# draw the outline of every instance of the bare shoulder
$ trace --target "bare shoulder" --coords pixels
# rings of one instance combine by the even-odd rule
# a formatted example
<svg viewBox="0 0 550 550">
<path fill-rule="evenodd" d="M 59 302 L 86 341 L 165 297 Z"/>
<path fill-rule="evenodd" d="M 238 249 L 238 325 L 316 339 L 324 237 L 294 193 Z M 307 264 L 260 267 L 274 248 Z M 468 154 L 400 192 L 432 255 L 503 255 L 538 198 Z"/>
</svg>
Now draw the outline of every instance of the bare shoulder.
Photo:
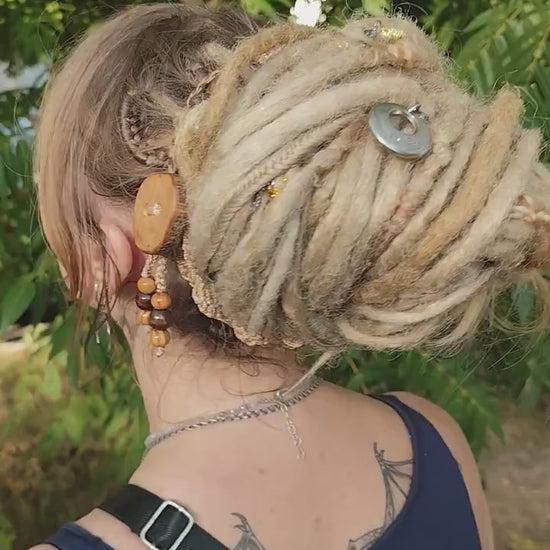
<svg viewBox="0 0 550 550">
<path fill-rule="evenodd" d="M 490 516 L 486 500 L 483 491 L 479 473 L 476 462 L 465 436 L 456 421 L 444 410 L 428 400 L 413 394 L 405 392 L 395 392 L 391 393 L 404 403 L 424 416 L 437 430 L 444 440 L 460 467 L 469 494 L 481 539 L 483 550 L 493 550 L 494 546 L 492 529 Z"/>
<path fill-rule="evenodd" d="M 46 544 L 41 544 L 28 549 L 31 550 L 56 550 L 56 548 L 54 546 Z"/>
</svg>

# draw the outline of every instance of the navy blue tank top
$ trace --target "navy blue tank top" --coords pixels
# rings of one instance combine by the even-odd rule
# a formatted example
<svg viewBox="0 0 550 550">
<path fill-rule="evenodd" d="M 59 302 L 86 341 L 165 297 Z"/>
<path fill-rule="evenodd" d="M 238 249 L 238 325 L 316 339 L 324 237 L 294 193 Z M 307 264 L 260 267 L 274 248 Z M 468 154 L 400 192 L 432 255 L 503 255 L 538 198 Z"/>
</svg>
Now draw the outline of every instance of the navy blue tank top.
<svg viewBox="0 0 550 550">
<path fill-rule="evenodd" d="M 410 435 L 414 461 L 411 485 L 405 504 L 396 518 L 368 550 L 482 550 L 473 512 L 467 490 L 458 465 L 443 439 L 428 420 L 393 396 L 384 396 L 377 398 L 392 407 L 402 418 Z M 49 538 L 46 542 L 61 550 L 115 550 L 76 524 L 65 524 L 56 534 Z"/>
</svg>

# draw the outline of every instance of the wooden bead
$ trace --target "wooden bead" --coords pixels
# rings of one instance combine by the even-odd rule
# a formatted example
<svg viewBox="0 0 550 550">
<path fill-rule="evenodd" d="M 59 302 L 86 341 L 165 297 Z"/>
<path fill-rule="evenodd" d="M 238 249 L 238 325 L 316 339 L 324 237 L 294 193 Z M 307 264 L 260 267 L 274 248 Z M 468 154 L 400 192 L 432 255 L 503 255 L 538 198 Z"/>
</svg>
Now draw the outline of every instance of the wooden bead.
<svg viewBox="0 0 550 550">
<path fill-rule="evenodd" d="M 137 283 L 137 288 L 140 293 L 148 294 L 152 294 L 155 292 L 156 288 L 155 282 L 152 278 L 148 277 L 141 277 Z"/>
<path fill-rule="evenodd" d="M 164 310 L 168 309 L 171 305 L 171 299 L 169 294 L 165 292 L 156 292 L 151 298 L 151 302 L 154 309 L 159 310 Z"/>
<path fill-rule="evenodd" d="M 151 300 L 151 295 L 142 293 L 137 293 L 136 296 L 135 300 L 136 304 L 140 309 L 145 310 L 152 310 L 153 306 Z"/>
<path fill-rule="evenodd" d="M 171 322 L 171 315 L 169 311 L 163 310 L 155 310 L 150 312 L 149 323 L 153 328 L 158 329 L 166 329 L 170 326 Z"/>
<path fill-rule="evenodd" d="M 164 347 L 169 344 L 170 339 L 170 335 L 168 331 L 164 330 L 152 330 L 150 334 L 150 342 L 153 347 Z"/>
<path fill-rule="evenodd" d="M 139 310 L 137 315 L 138 323 L 138 324 L 143 325 L 149 325 L 150 323 L 150 317 L 152 312 L 149 310 Z"/>
</svg>

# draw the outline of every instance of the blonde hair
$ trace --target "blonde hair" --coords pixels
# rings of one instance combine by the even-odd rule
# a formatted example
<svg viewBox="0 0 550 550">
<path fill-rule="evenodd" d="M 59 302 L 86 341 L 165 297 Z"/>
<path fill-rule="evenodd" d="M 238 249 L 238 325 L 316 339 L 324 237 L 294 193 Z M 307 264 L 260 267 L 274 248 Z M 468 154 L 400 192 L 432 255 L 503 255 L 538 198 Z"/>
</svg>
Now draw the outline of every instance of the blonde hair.
<svg viewBox="0 0 550 550">
<path fill-rule="evenodd" d="M 538 131 L 520 129 L 521 102 L 516 93 L 505 89 L 487 104 L 462 92 L 452 81 L 435 45 L 412 23 L 400 18 L 381 18 L 379 24 L 403 33 L 400 41 L 388 43 L 373 36 L 374 19 L 353 20 L 342 29 L 313 29 L 282 23 L 257 32 L 246 18 L 218 14 L 196 6 L 159 5 L 135 8 L 109 22 L 81 44 L 58 75 L 46 99 L 38 138 L 37 163 L 41 212 L 48 240 L 70 275 L 74 291 L 83 291 L 83 269 L 90 238 L 99 239 L 91 198 L 92 190 L 115 200 L 131 203 L 144 176 L 158 169 L 175 168 L 185 199 L 188 218 L 173 240 L 181 245 L 174 255 L 182 276 L 192 285 L 194 301 L 206 316 L 223 321 L 247 344 L 308 345 L 335 351 L 355 346 L 403 350 L 421 345 L 454 346 L 472 334 L 494 293 L 528 276 L 545 285 L 537 269 L 550 258 L 550 174 L 537 160 L 541 141 Z M 369 129 L 366 118 L 373 105 L 389 101 L 406 105 L 420 104 L 428 116 L 434 146 L 426 158 L 411 161 L 399 158 L 382 148 Z M 275 181 L 281 188 L 276 198 L 265 191 Z"/>
</svg>

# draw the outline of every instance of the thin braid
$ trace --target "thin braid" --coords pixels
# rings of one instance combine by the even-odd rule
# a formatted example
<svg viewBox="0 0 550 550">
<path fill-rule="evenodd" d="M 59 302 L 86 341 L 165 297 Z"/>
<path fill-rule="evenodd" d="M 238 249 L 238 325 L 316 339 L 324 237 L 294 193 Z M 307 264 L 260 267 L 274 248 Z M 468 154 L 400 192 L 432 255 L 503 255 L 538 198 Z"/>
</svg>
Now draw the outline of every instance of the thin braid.
<svg viewBox="0 0 550 550">
<path fill-rule="evenodd" d="M 540 143 L 538 132 L 525 132 L 513 154 L 513 158 L 502 178 L 489 197 L 483 209 L 469 227 L 463 238 L 456 242 L 443 258 L 428 272 L 423 276 L 423 282 L 428 285 L 435 284 L 439 281 L 450 277 L 465 264 L 467 265 L 485 253 L 489 255 L 488 247 L 492 240 L 495 233 L 507 218 L 518 197 L 522 192 L 528 178 L 532 159 L 537 156 Z"/>
<path fill-rule="evenodd" d="M 256 71 L 251 75 L 249 84 L 241 92 L 238 103 L 235 106 L 235 112 L 231 113 L 231 117 L 240 118 L 247 115 L 250 108 L 258 103 L 266 92 L 271 90 L 274 85 L 278 81 L 289 82 L 288 72 L 294 66 L 288 63 L 288 57 L 296 61 L 303 59 L 310 59 L 326 42 L 328 37 L 323 33 L 318 33 L 308 38 L 290 45 L 286 49 L 287 55 L 283 56 L 273 55 L 268 59 L 262 67 L 262 71 Z M 281 47 L 275 46 L 274 51 L 279 51 Z"/>
<path fill-rule="evenodd" d="M 320 174 L 332 168 L 341 160 L 353 141 L 355 134 L 353 127 L 349 127 L 334 140 L 330 146 L 317 153 L 310 164 L 293 178 L 293 185 L 275 201 L 269 204 L 264 213 L 261 231 L 250 233 L 244 237 L 226 265 L 224 271 L 225 286 L 220 280 L 220 296 L 227 292 L 227 299 L 231 301 L 236 310 L 248 304 L 251 295 L 256 294 L 265 284 L 262 278 L 251 279 L 249 265 L 253 264 L 257 273 L 271 265 L 272 259 L 271 251 L 277 246 L 277 241 L 273 239 L 273 235 L 278 235 L 294 213 L 300 212 L 300 206 L 307 200 L 308 192 L 315 183 Z M 242 287 L 245 292 L 239 294 L 230 282 L 244 277 L 250 279 L 248 288 Z M 246 249 L 256 252 L 253 254 L 245 254 Z"/>
<path fill-rule="evenodd" d="M 254 194 L 261 193 L 266 184 L 282 174 L 286 173 L 306 155 L 328 139 L 332 138 L 339 131 L 353 120 L 353 114 L 348 116 L 316 127 L 306 133 L 295 142 L 275 154 L 262 165 L 248 175 L 242 183 L 242 187 L 235 188 L 228 198 L 234 202 L 224 204 L 224 210 L 233 213 L 243 213 L 248 205 L 248 211 L 246 216 L 250 216 L 256 209 L 254 202 L 250 200 Z M 225 231 L 221 232 L 222 239 L 218 245 L 218 249 L 209 258 L 211 270 L 217 271 L 234 249 L 241 236 L 229 228 L 234 220 L 234 215 L 229 222 Z M 250 190 L 251 185 L 255 186 Z M 223 241 L 224 246 L 220 247 Z"/>
<path fill-rule="evenodd" d="M 324 45 L 320 46 L 317 51 L 308 52 L 319 60 L 318 72 L 310 73 L 311 60 L 308 56 L 293 66 L 288 66 L 286 72 L 282 75 L 266 89 L 260 91 L 260 100 L 253 104 L 247 103 L 247 110 L 239 109 L 228 121 L 220 140 L 220 145 L 222 154 L 227 150 L 233 148 L 245 137 L 254 133 L 283 114 L 293 106 L 304 101 L 323 90 L 333 87 L 339 83 L 367 76 L 364 73 L 373 69 L 391 65 L 408 67 L 408 62 L 400 63 L 386 51 L 382 56 L 374 48 L 361 48 L 356 56 L 350 56 L 347 51 L 350 44 L 335 36 L 331 40 L 324 37 Z M 308 51 L 309 42 L 317 43 L 317 36 L 300 45 Z M 341 49 L 337 47 L 344 44 L 348 46 Z"/>
<path fill-rule="evenodd" d="M 213 173 L 205 173 L 204 179 L 208 181 L 223 181 L 222 185 L 226 188 L 229 195 L 222 193 L 222 203 L 218 197 L 220 193 L 220 188 L 197 186 L 200 191 L 200 200 L 196 200 L 196 218 L 202 218 L 207 210 L 210 223 L 194 235 L 191 227 L 191 240 L 196 239 L 196 249 L 206 257 L 210 257 L 225 233 L 234 206 L 228 208 L 230 197 L 237 195 L 239 200 L 246 200 L 245 188 L 242 179 L 245 171 L 263 161 L 277 149 L 294 141 L 303 131 L 305 125 L 312 127 L 340 116 L 348 115 L 371 97 L 380 94 L 385 94 L 388 83 L 383 81 L 372 83 L 368 81 L 342 85 L 333 89 L 319 94 L 310 100 L 298 105 L 275 121 L 240 143 L 231 155 L 233 160 L 230 166 L 217 166 Z M 397 86 L 408 85 L 421 96 L 422 90 L 408 82 L 404 78 L 398 76 L 386 79 Z M 279 137 L 277 141 L 272 139 L 275 134 Z M 205 242 L 211 243 L 210 247 L 205 247 Z M 226 214 L 220 216 L 221 211 Z"/>
<path fill-rule="evenodd" d="M 209 104 L 209 108 L 201 122 L 200 132 L 194 138 L 194 146 L 189 158 L 189 171 L 193 174 L 197 172 L 200 165 L 204 159 L 217 132 L 224 110 L 235 96 L 237 92 L 241 68 L 249 64 L 256 58 L 268 52 L 275 46 L 284 46 L 311 36 L 317 30 L 288 24 L 274 27 L 245 40 L 220 76 L 215 85 Z"/>
<path fill-rule="evenodd" d="M 369 300 L 378 300 L 387 293 L 389 287 L 396 291 L 404 290 L 414 282 L 443 249 L 457 237 L 465 226 L 478 214 L 498 177 L 512 145 L 522 107 L 516 95 L 506 90 L 498 96 L 495 102 L 490 108 L 490 122 L 480 140 L 477 149 L 473 151 L 471 160 L 461 185 L 444 211 L 432 223 L 425 235 L 416 246 L 413 254 L 402 262 L 397 268 L 373 282 L 363 297 Z"/>
<path fill-rule="evenodd" d="M 410 205 L 411 213 L 408 217 L 408 222 L 402 228 L 378 260 L 371 273 L 372 278 L 379 277 L 383 272 L 388 272 L 397 265 L 410 250 L 411 246 L 415 244 L 431 222 L 442 210 L 455 191 L 466 168 L 479 135 L 483 130 L 486 122 L 484 114 L 476 110 L 472 114 L 470 121 L 461 138 L 460 146 L 452 156 L 449 166 L 437 179 L 427 184 L 431 186 L 431 193 L 427 196 L 420 195 L 415 204 Z"/>
<path fill-rule="evenodd" d="M 449 206 L 438 220 L 433 224 L 425 238 L 420 244 L 415 255 L 410 261 L 410 267 L 414 269 L 426 264 L 439 252 L 443 246 L 454 238 L 457 234 L 480 210 L 505 161 L 514 140 L 514 131 L 518 124 L 519 117 L 523 108 L 517 96 L 510 92 L 505 92 L 499 95 L 491 108 L 493 120 L 482 137 L 477 149 L 474 153 L 468 171 L 460 188 Z"/>
<path fill-rule="evenodd" d="M 278 154 L 271 153 L 272 157 L 268 158 L 246 177 L 243 172 L 250 168 L 250 163 L 243 163 L 242 168 L 238 165 L 227 171 L 219 170 L 210 175 L 208 179 L 224 178 L 224 185 L 229 193 L 224 196 L 222 201 L 214 202 L 214 197 L 209 200 L 203 199 L 197 206 L 197 217 L 203 217 L 208 209 L 208 216 L 212 221 L 210 229 L 211 233 L 203 232 L 196 235 L 196 247 L 205 258 L 210 258 L 226 233 L 227 226 L 233 213 L 240 208 L 243 203 L 250 201 L 250 196 L 258 191 L 267 183 L 291 167 L 303 154 L 303 149 L 311 149 L 317 144 L 322 143 L 323 139 L 328 139 L 330 135 L 350 121 L 352 117 L 348 113 L 346 117 L 320 125 L 318 131 L 314 130 L 302 145 L 305 146 L 296 148 L 294 140 Z M 211 242 L 211 248 L 205 247 L 204 242 Z"/>
<path fill-rule="evenodd" d="M 444 171 L 451 163 L 453 159 L 451 148 L 464 134 L 465 124 L 470 118 L 469 106 L 464 97 L 460 98 L 463 105 L 457 108 L 448 111 L 448 122 L 443 126 L 444 131 L 437 135 L 433 136 L 433 148 L 432 153 L 426 160 L 421 170 L 412 171 L 410 181 L 401 194 L 389 220 L 378 228 L 369 264 L 375 264 L 378 260 L 389 248 L 394 239 L 405 231 L 408 226 L 409 222 L 421 207 L 438 181 L 443 178 Z"/>
</svg>

